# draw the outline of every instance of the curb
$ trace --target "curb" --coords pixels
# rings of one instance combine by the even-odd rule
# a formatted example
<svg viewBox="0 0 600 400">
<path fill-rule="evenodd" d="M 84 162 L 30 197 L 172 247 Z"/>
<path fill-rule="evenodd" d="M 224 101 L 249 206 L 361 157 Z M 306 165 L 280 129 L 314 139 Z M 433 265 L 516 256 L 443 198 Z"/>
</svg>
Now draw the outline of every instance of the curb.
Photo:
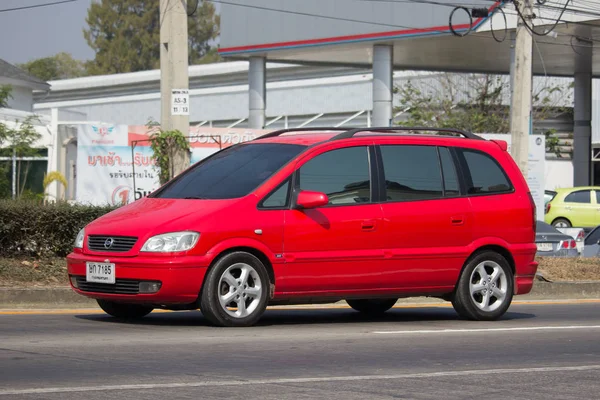
<svg viewBox="0 0 600 400">
<path fill-rule="evenodd" d="M 96 307 L 97 303 L 92 299 L 77 294 L 69 287 L 55 287 L 51 288 L 0 288 L 0 309 L 56 308 L 63 307 Z M 526 295 L 515 296 L 513 301 L 540 300 L 559 300 L 596 299 L 600 298 L 600 281 L 580 282 L 552 282 L 536 281 L 531 292 Z M 413 297 L 401 299 L 397 303 L 446 303 L 441 300 L 428 297 Z"/>
</svg>

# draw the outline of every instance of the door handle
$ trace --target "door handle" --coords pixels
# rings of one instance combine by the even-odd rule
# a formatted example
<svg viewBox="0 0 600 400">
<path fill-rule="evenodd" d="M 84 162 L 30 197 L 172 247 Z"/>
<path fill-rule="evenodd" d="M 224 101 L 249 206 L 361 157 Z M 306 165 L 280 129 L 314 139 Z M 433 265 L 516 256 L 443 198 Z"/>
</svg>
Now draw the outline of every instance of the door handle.
<svg viewBox="0 0 600 400">
<path fill-rule="evenodd" d="M 453 216 L 452 215 L 451 220 L 452 225 L 460 225 L 464 224 L 464 216 Z"/>
<path fill-rule="evenodd" d="M 361 227 L 363 231 L 370 231 L 375 230 L 376 225 L 376 221 L 374 220 L 365 220 L 361 222 Z"/>
</svg>

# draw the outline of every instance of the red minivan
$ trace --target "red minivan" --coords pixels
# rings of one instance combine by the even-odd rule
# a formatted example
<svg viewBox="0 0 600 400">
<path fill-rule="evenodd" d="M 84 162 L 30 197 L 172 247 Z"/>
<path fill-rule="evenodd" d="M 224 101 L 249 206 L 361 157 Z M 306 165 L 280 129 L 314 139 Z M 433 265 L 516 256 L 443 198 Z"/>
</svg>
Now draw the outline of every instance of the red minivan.
<svg viewBox="0 0 600 400">
<path fill-rule="evenodd" d="M 212 323 L 219 326 L 248 326 L 256 323 L 268 305 L 346 302 L 356 311 L 373 314 L 386 312 L 402 297 L 429 296 L 451 301 L 460 317 L 476 320 L 496 320 L 506 312 L 514 295 L 530 293 L 537 268 L 535 237 L 535 205 L 525 180 L 507 150 L 506 142 L 485 140 L 475 134 L 454 130 L 400 127 L 351 129 L 333 128 L 290 129 L 269 133 L 255 140 L 226 148 L 199 162 L 145 198 L 122 207 L 88 224 L 77 236 L 73 251 L 67 258 L 71 285 L 78 294 L 94 298 L 105 312 L 119 318 L 141 318 L 155 309 L 198 310 Z"/>
</svg>

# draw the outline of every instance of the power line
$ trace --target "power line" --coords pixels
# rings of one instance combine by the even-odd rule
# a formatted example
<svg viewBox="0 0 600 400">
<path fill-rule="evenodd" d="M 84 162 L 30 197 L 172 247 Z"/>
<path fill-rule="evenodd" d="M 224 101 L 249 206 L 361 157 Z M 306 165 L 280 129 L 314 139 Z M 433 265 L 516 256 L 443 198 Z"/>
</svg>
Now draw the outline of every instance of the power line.
<svg viewBox="0 0 600 400">
<path fill-rule="evenodd" d="M 78 0 L 61 0 L 63 1 L 59 1 L 48 3 L 39 4 L 35 5 L 18 7 L 7 9 L 0 9 L 0 13 L 5 12 L 24 10 L 37 8 L 50 6 L 74 2 Z"/>
</svg>

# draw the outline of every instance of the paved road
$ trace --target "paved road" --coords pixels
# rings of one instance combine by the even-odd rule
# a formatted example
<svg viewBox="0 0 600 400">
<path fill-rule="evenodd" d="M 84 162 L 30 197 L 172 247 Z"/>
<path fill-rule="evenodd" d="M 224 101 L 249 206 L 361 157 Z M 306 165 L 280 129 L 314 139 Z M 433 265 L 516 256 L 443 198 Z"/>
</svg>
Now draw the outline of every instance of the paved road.
<svg viewBox="0 0 600 400">
<path fill-rule="evenodd" d="M 447 307 L 396 308 L 379 319 L 366 318 L 348 309 L 294 310 L 269 310 L 258 327 L 239 329 L 215 328 L 208 326 L 199 312 L 154 313 L 139 323 L 123 323 L 99 313 L 83 311 L 47 314 L 0 314 L 0 399 L 169 399 L 406 399 L 511 399 L 588 399 L 600 397 L 600 302 L 582 302 L 574 304 L 514 304 L 502 321 L 479 323 L 458 320 L 453 310 Z"/>
</svg>

